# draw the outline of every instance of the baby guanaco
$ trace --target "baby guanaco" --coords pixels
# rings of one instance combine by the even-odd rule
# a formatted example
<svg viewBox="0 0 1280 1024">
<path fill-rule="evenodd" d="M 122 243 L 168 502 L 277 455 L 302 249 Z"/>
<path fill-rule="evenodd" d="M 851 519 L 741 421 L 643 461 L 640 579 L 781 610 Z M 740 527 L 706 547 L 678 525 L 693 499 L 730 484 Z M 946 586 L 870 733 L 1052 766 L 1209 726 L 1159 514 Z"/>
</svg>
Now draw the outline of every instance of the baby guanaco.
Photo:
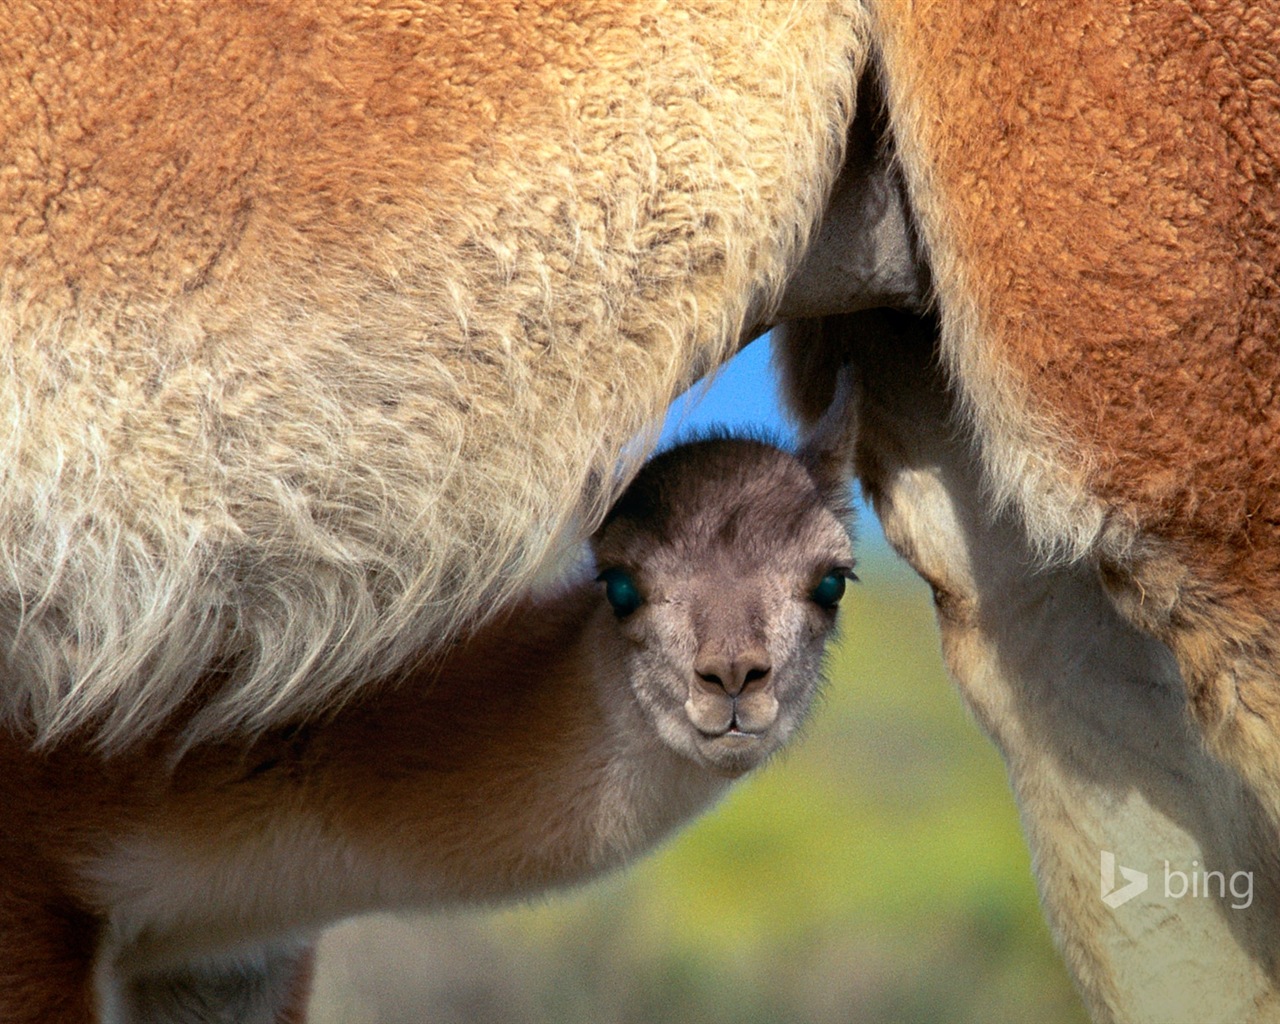
<svg viewBox="0 0 1280 1024">
<path fill-rule="evenodd" d="M 327 716 L 245 740 L 181 748 L 182 724 L 124 754 L 103 755 L 72 741 L 34 752 L 24 735 L 0 736 L 0 943 L 0 1019 L 13 1024 L 301 1021 L 309 952 L 319 929 L 365 911 L 505 900 L 580 881 L 631 860 L 720 796 L 732 780 L 758 765 L 790 737 L 807 712 L 853 561 L 845 483 L 828 456 L 790 454 L 758 440 L 720 437 L 677 446 L 645 465 L 590 540 L 591 567 L 549 596 L 531 597 L 401 677 L 366 689 Z"/>
</svg>

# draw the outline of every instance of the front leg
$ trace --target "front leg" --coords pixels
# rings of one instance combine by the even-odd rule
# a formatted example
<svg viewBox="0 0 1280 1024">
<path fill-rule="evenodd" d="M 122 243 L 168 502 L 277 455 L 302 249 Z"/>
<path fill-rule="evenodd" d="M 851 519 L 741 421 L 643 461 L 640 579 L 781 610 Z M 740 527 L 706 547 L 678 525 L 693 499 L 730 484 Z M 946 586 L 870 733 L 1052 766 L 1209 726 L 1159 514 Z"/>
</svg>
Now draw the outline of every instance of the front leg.
<svg viewBox="0 0 1280 1024">
<path fill-rule="evenodd" d="M 821 348 L 853 363 L 863 386 L 858 468 L 891 542 L 934 588 L 945 660 L 967 704 L 1003 754 L 1033 856 L 1037 879 L 1052 931 L 1091 1013 L 1099 1021 L 1255 1021 L 1275 1019 L 1280 1007 L 1274 963 L 1280 945 L 1279 882 L 1269 821 L 1245 779 L 1207 752 L 1188 714 L 1186 692 L 1175 658 L 1165 645 L 1129 625 L 1112 604 L 1091 561 L 1055 565 L 1033 553 L 1016 518 L 993 511 L 981 478 L 977 454 L 938 372 L 930 324 L 910 318 L 877 316 L 824 327 Z M 1127 890 L 1121 866 L 1145 874 L 1147 887 Z M 1114 882 L 1106 886 L 1104 852 L 1114 857 Z"/>
</svg>

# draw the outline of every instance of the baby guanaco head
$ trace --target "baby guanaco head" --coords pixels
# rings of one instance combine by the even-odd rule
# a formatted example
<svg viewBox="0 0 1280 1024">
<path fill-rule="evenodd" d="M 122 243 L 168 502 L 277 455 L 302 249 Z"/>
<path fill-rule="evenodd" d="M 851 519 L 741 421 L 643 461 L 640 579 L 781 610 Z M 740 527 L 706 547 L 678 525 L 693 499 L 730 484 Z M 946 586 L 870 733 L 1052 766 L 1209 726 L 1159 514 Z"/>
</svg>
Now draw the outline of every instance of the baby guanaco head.
<svg viewBox="0 0 1280 1024">
<path fill-rule="evenodd" d="M 664 452 L 647 464 L 615 505 L 591 540 L 604 598 L 612 608 L 613 644 L 640 707 L 667 746 L 720 774 L 733 777 L 756 766 L 788 739 L 805 715 L 818 684 L 824 647 L 835 626 L 837 606 L 854 567 L 845 484 L 820 483 L 799 459 L 765 442 L 739 438 L 719 438 L 688 443 Z"/>
</svg>

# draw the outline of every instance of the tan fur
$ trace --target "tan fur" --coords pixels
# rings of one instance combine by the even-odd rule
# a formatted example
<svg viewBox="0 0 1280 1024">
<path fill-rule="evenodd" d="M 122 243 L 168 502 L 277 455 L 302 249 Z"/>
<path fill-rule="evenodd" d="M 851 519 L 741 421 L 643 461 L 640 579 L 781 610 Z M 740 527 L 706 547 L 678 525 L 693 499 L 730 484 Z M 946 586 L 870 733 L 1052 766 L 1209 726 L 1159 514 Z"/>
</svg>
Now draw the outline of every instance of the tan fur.
<svg viewBox="0 0 1280 1024">
<path fill-rule="evenodd" d="M 0 511 L 0 644 L 9 653 L 2 714 L 48 742 L 89 724 L 109 747 L 149 734 L 213 667 L 228 680 L 191 721 L 192 740 L 318 712 L 505 602 L 612 500 L 619 454 L 681 387 L 728 355 L 749 319 L 771 304 L 812 226 L 839 164 L 864 45 L 852 3 L 553 3 L 518 9 L 502 3 L 374 2 L 135 6 L 91 0 L 55 5 L 4 0 L 0 63 L 0 462 L 6 499 Z"/>
<path fill-rule="evenodd" d="M 718 797 L 730 780 L 759 765 L 794 733 L 812 701 L 836 611 L 810 596 L 824 576 L 853 568 L 849 530 L 839 452 L 817 459 L 837 474 L 819 478 L 789 454 L 756 440 L 718 439 L 688 444 L 658 456 L 634 481 L 591 542 L 596 569 L 630 572 L 644 603 L 617 616 L 590 573 L 550 597 L 523 602 L 395 682 L 370 691 L 324 719 L 272 730 L 256 740 L 199 745 L 174 758 L 185 742 L 181 722 L 126 754 L 103 757 L 82 741 L 33 752 L 21 734 L 0 734 L 0 797 L 6 810 L 0 853 L 0 1019 L 9 1022 L 279 1022 L 284 1008 L 302 1006 L 311 935 L 339 918 L 366 911 L 507 899 L 579 881 L 630 860 Z"/>
<path fill-rule="evenodd" d="M 1277 485 L 1280 418 L 1272 384 L 1280 372 L 1280 235 L 1275 166 L 1280 147 L 1280 11 L 1242 1 L 1148 5 L 992 6 L 931 3 L 877 5 L 874 33 L 887 80 L 889 118 L 934 272 L 944 351 L 978 432 L 997 502 L 1016 501 L 1036 546 L 1076 557 L 1095 550 L 1110 563 L 1113 589 L 1134 622 L 1168 642 L 1179 657 L 1193 709 L 1215 749 L 1251 779 L 1280 824 L 1280 687 L 1280 489 Z"/>
<path fill-rule="evenodd" d="M 896 540 L 923 573 L 966 562 L 973 533 L 1004 523 L 1024 561 L 982 559 L 968 585 L 939 589 L 969 631 L 947 654 L 966 693 L 989 677 L 1035 696 L 988 716 L 1027 814 L 1051 922 L 1097 1015 L 1134 1018 L 1158 985 L 1140 935 L 1131 962 L 1079 888 L 1086 860 L 1041 809 L 1093 806 L 1019 725 L 1035 709 L 1048 736 L 1080 724 L 1035 682 L 1061 623 L 968 617 L 1000 578 L 1016 590 L 1049 578 L 1045 600 L 1108 598 L 1142 643 L 1111 622 L 1106 635 L 1162 681 L 1174 677 L 1157 639 L 1175 656 L 1194 731 L 1178 734 L 1161 696 L 1152 713 L 1196 766 L 1147 822 L 1213 814 L 1231 842 L 1280 849 L 1280 512 L 1276 400 L 1280 20 L 1273 5 L 1234 0 L 1128 4 L 926 0 L 796 4 L 568 2 L 515 8 L 496 2 L 167 6 L 6 1 L 0 7 L 0 460 L 0 640 L 7 655 L 2 718 L 45 744 L 77 735 L 118 751 L 154 736 L 183 708 L 189 743 L 321 715 L 420 651 L 499 609 L 605 508 L 639 449 L 629 444 L 683 382 L 712 367 L 775 312 L 816 317 L 889 301 L 918 308 L 927 282 L 936 305 L 941 355 L 972 446 L 933 490 L 899 491 Z M 884 129 L 850 166 L 806 261 L 800 255 L 836 172 L 863 60 L 872 51 L 884 98 Z M 824 371 L 792 379 L 798 408 L 817 417 L 849 352 L 796 330 L 785 361 Z M 1208 930 L 1200 942 L 1273 964 L 1275 945 Z M 1132 738 L 1091 733 L 1094 757 L 1146 778 L 1121 755 Z M 938 530 L 928 512 L 945 498 L 974 521 Z M 863 450 L 889 460 L 898 441 L 882 433 Z M 1233 796 L 1206 810 L 1200 789 L 1220 785 Z M 1030 663 L 990 658 L 1013 638 Z M 1201 738 L 1226 782 L 1194 759 Z M 77 934 L 74 913 L 47 927 Z"/>
<path fill-rule="evenodd" d="M 1265 883 L 1266 915 L 1275 916 L 1280 838 L 1280 424 L 1273 392 L 1280 361 L 1280 242 L 1276 171 L 1280 142 L 1280 14 L 1272 4 L 1225 2 L 1018 4 L 871 3 L 873 41 L 888 127 L 934 289 L 940 358 L 962 414 L 947 429 L 966 433 L 970 445 L 926 485 L 895 483 L 889 533 L 926 578 L 946 583 L 941 567 L 968 566 L 964 586 L 939 586 L 948 663 L 976 708 L 991 691 L 1020 693 L 980 710 L 1005 754 L 1037 857 L 1037 871 L 1052 925 L 1092 1011 L 1101 1019 L 1275 1019 L 1280 936 L 1230 913 L 1169 939 L 1187 919 L 1171 912 L 1166 932 L 1109 914 L 1089 894 L 1098 844 L 1111 835 L 1144 836 L 1145 852 L 1203 850 L 1242 858 Z M 842 361 L 860 358 L 848 331 L 791 327 L 782 358 L 794 407 L 811 418 Z M 1111 798 L 1084 790 L 1054 762 L 1059 743 L 1118 766 Z M 868 431 L 862 444 L 872 461 L 928 463 L 917 438 Z M 915 380 L 868 384 L 917 393 L 924 435 L 938 410 L 920 373 Z M 1087 702 L 1079 707 L 1044 684 L 1056 656 Z M 1123 728 L 1099 728 L 1116 687 L 1138 706 Z M 1149 805 L 1127 826 L 1114 793 L 1138 790 Z M 1161 750 L 1158 769 L 1133 758 L 1148 729 Z M 1144 696 L 1116 678 L 1117 669 L 1165 683 Z M 1021 592 L 1039 596 L 1011 622 L 998 602 Z M 1171 687 L 1191 724 L 1185 727 L 1165 702 Z M 1087 656 L 1054 645 L 1073 635 Z"/>
<path fill-rule="evenodd" d="M 811 327 L 806 350 L 792 350 L 786 365 L 794 386 L 829 376 L 831 367 L 800 358 L 818 352 L 854 365 L 862 404 L 857 467 L 890 539 L 933 586 L 945 657 L 966 702 L 1005 758 L 1032 851 L 1047 916 L 1091 1014 L 1099 1021 L 1270 1021 L 1280 1014 L 1280 935 L 1274 911 L 1280 888 L 1274 826 L 1248 779 L 1208 751 L 1187 712 L 1187 689 L 1171 649 L 1135 628 L 1114 608 L 1099 570 L 1088 562 L 1044 566 L 1014 515 L 991 515 L 979 454 L 943 381 L 933 323 L 880 313 Z M 1166 859 L 1179 871 L 1198 864 L 1251 874 L 1249 906 L 1231 907 L 1231 900 L 1166 898 L 1161 873 Z M 1151 876 L 1149 890 L 1121 908 L 1108 908 L 1099 897 L 1099 854 L 1104 849 Z"/>
</svg>

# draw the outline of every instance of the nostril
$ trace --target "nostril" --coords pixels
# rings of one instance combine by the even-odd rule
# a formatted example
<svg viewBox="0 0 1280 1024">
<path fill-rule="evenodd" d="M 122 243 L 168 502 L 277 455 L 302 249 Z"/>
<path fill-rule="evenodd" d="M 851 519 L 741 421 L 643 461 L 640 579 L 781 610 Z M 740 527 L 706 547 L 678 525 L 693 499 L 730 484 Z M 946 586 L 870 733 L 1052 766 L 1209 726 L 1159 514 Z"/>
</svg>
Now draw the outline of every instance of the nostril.
<svg viewBox="0 0 1280 1024">
<path fill-rule="evenodd" d="M 737 697 L 750 687 L 764 685 L 771 672 L 771 665 L 768 659 L 755 651 L 732 658 L 720 656 L 701 659 L 693 668 L 701 687 L 708 691 L 720 691 L 731 697 Z"/>
</svg>

